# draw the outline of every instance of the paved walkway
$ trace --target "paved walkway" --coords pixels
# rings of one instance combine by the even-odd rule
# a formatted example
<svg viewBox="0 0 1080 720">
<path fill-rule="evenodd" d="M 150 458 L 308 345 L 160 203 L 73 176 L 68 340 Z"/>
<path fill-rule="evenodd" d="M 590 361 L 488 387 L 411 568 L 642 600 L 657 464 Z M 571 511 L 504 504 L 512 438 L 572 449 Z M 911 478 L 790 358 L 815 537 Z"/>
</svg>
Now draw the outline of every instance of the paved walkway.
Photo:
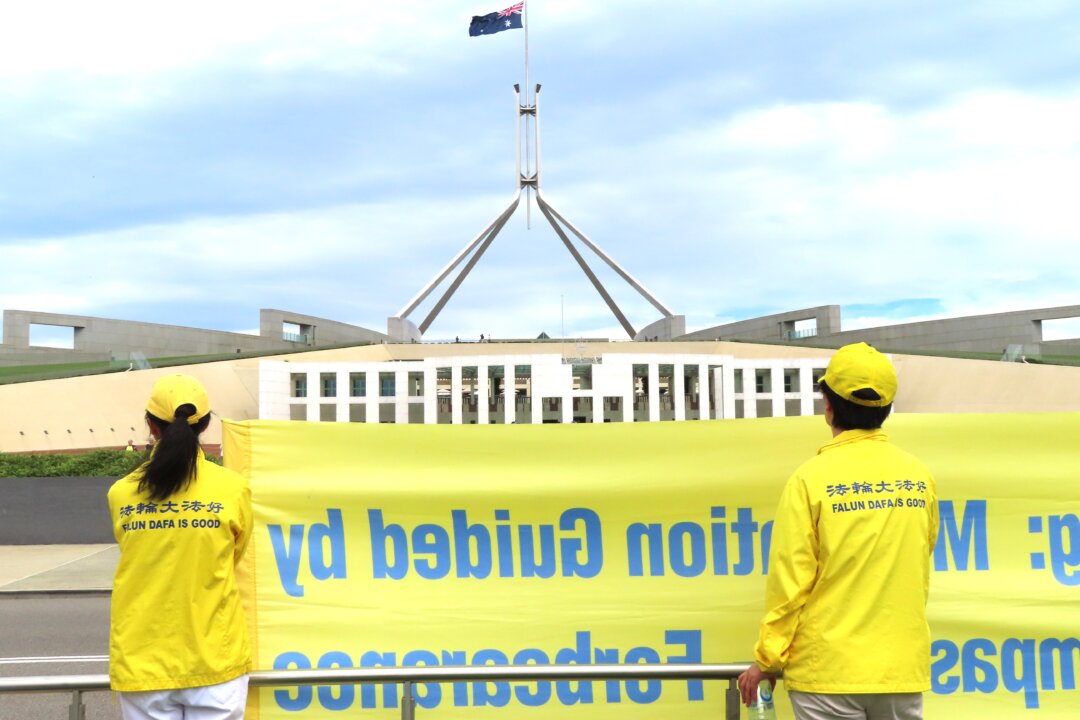
<svg viewBox="0 0 1080 720">
<path fill-rule="evenodd" d="M 105 593 L 110 592 L 119 554 L 117 546 L 113 544 L 93 545 L 20 545 L 0 547 L 0 595 L 24 593 L 78 593 L 82 592 Z"/>
</svg>

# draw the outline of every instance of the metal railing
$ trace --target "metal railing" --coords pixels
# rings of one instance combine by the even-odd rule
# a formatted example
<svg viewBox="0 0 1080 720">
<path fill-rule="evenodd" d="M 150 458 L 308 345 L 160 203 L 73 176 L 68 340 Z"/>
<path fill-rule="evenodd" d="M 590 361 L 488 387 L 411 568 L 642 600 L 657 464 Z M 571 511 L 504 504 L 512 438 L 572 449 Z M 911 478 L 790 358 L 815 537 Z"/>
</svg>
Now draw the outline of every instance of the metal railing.
<svg viewBox="0 0 1080 720">
<path fill-rule="evenodd" d="M 482 682 L 513 681 L 527 682 L 559 680 L 564 681 L 629 680 L 729 680 L 725 696 L 725 720 L 740 720 L 740 698 L 736 683 L 737 676 L 748 668 L 748 663 L 726 664 L 654 664 L 489 666 L 361 668 L 255 671 L 249 675 L 249 685 L 253 687 L 285 687 L 315 685 L 402 684 L 401 720 L 416 720 L 415 685 L 419 683 Z M 0 678 L 0 693 L 73 693 L 68 720 L 86 720 L 82 696 L 84 692 L 105 691 L 110 689 L 108 674 Z"/>
</svg>

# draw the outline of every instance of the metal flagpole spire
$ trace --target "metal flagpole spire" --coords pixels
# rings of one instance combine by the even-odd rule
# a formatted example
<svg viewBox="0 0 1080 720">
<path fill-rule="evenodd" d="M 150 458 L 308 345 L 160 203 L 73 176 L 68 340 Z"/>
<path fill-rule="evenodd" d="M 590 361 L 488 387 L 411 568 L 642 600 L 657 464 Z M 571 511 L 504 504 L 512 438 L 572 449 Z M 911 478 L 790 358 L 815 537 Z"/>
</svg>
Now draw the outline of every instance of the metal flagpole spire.
<svg viewBox="0 0 1080 720">
<path fill-rule="evenodd" d="M 522 7 L 524 38 L 524 105 L 529 107 L 529 56 L 528 33 L 528 0 L 523 0 Z M 531 163 L 529 149 L 531 145 L 529 134 L 529 117 L 526 113 L 524 117 L 526 136 L 525 150 L 526 154 L 526 173 L 531 172 Z M 531 188 L 526 188 L 526 213 L 527 229 L 531 229 Z"/>
<path fill-rule="evenodd" d="M 597 245 L 561 215 L 543 196 L 540 181 L 541 167 L 539 111 L 539 83 L 531 90 L 529 80 L 527 1 L 521 3 L 499 13 L 497 17 L 506 17 L 506 28 L 513 27 L 509 19 L 515 11 L 522 14 L 522 27 L 525 31 L 524 46 L 524 99 L 519 86 L 514 86 L 516 107 L 515 158 L 517 190 L 512 200 L 496 218 L 446 265 L 421 291 L 394 316 L 388 317 L 388 336 L 397 341 L 419 341 L 501 231 L 520 203 L 521 197 L 525 194 L 527 227 L 530 223 L 530 201 L 534 190 L 540 211 L 630 337 L 635 340 L 669 339 L 685 333 L 685 316 L 675 315 Z M 571 240 L 570 235 L 574 236 L 613 270 L 621 278 L 662 314 L 662 318 L 640 330 L 634 328 Z M 407 318 L 463 261 L 464 266 L 418 327 Z M 479 22 L 484 30 L 496 17 L 496 12 L 486 16 L 473 18 L 474 25 Z M 524 149 L 522 145 L 522 124 L 524 124 Z M 525 167 L 521 161 L 523 150 L 525 155 Z"/>
</svg>

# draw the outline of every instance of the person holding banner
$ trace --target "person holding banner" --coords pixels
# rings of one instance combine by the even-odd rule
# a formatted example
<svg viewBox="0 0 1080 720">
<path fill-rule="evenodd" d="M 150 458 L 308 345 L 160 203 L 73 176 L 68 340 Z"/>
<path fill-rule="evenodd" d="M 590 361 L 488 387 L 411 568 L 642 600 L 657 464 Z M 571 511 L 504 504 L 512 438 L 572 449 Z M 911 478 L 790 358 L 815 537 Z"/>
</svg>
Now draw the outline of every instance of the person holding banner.
<svg viewBox="0 0 1080 720">
<path fill-rule="evenodd" d="M 933 476 L 919 460 L 892 445 L 881 428 L 890 411 L 899 384 L 890 359 L 863 342 L 843 347 L 834 354 L 820 382 L 826 420 L 834 437 L 789 478 L 775 516 L 766 587 L 766 612 L 761 622 L 754 664 L 738 678 L 743 703 L 754 703 L 760 682 L 773 682 L 781 670 L 797 720 L 864 718 L 871 720 L 919 720 L 922 716 L 922 693 L 930 688 L 930 635 L 926 614 L 931 554 L 938 531 L 937 493 Z"/>
<path fill-rule="evenodd" d="M 119 693 L 119 702 L 124 720 L 239 720 L 244 714 L 251 661 L 246 624 L 235 573 L 251 534 L 252 517 L 249 488 L 243 476 L 205 460 L 198 439 L 210 422 L 209 398 L 199 381 L 187 375 L 169 375 L 156 381 L 146 407 L 146 419 L 155 443 L 151 456 L 138 470 L 114 483 L 108 493 L 114 533 L 121 553 L 112 591 L 109 670 L 111 687 Z"/>
</svg>

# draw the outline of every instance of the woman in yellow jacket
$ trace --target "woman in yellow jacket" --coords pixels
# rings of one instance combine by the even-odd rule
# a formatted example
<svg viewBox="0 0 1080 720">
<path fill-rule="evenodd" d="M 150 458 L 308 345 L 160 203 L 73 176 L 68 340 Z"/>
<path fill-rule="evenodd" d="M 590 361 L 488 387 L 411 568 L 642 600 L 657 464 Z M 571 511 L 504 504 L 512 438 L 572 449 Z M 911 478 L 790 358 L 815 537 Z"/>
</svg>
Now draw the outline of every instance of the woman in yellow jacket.
<svg viewBox="0 0 1080 720">
<path fill-rule="evenodd" d="M 118 691 L 124 720 L 235 720 L 243 717 L 251 662 L 245 621 L 234 570 L 244 553 L 251 531 L 250 493 L 244 477 L 205 460 L 198 439 L 211 420 L 207 393 L 196 379 L 181 374 L 162 377 L 154 386 L 146 407 L 146 420 L 156 445 L 150 459 L 132 474 L 115 482 L 108 494 L 114 533 L 121 552 L 112 594 L 109 671 L 112 689 Z"/>
<path fill-rule="evenodd" d="M 939 530 L 935 479 L 921 461 L 892 445 L 881 427 L 890 412 L 899 385 L 890 359 L 863 342 L 843 347 L 833 355 L 821 383 L 826 418 L 834 438 L 795 471 L 783 491 L 775 518 L 766 589 L 766 612 L 761 622 L 754 664 L 738 678 L 742 697 L 747 705 L 755 700 L 759 683 L 783 671 L 796 720 L 837 720 L 842 717 L 875 720 L 919 720 L 922 716 L 922 693 L 930 688 L 930 633 L 926 613 L 931 553 Z"/>
</svg>

